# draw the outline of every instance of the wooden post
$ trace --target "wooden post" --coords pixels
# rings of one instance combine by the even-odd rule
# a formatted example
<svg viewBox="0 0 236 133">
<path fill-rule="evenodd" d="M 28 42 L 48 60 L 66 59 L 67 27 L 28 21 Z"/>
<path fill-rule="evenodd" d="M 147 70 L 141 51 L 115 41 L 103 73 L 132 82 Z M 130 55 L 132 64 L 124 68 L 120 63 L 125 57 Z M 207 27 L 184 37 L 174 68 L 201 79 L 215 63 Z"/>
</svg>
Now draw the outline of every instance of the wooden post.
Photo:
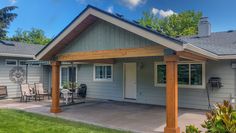
<svg viewBox="0 0 236 133">
<path fill-rule="evenodd" d="M 166 126 L 164 130 L 165 133 L 180 133 L 180 129 L 178 126 L 178 79 L 177 70 L 178 72 L 177 66 L 178 60 L 178 56 L 174 55 L 169 55 L 171 56 L 166 56 L 165 55 L 164 60 L 166 63 Z"/>
<path fill-rule="evenodd" d="M 59 82 L 60 78 L 59 78 L 60 73 L 59 69 L 60 71 L 60 62 L 56 61 L 52 61 L 54 62 L 51 62 L 52 70 L 52 98 L 51 113 L 57 113 L 61 112 L 59 105 L 60 91 L 59 86 Z"/>
</svg>

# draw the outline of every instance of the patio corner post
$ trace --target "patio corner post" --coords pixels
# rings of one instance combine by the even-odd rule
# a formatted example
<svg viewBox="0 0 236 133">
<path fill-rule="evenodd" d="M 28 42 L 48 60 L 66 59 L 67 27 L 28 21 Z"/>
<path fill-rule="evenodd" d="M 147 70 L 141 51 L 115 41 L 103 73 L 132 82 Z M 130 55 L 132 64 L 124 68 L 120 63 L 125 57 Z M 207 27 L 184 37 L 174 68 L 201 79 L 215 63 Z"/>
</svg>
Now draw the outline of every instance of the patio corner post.
<svg viewBox="0 0 236 133">
<path fill-rule="evenodd" d="M 59 106 L 60 91 L 59 87 L 60 73 L 60 62 L 56 61 L 52 61 L 51 63 L 52 69 L 52 100 L 51 111 L 50 109 L 51 113 L 57 113 L 61 112 L 61 110 Z"/>
<path fill-rule="evenodd" d="M 180 133 L 180 129 L 178 126 L 178 77 L 177 73 L 178 69 L 177 66 L 179 58 L 175 55 L 169 55 L 164 57 L 164 60 L 166 64 L 166 126 L 164 130 L 165 133 Z"/>
</svg>

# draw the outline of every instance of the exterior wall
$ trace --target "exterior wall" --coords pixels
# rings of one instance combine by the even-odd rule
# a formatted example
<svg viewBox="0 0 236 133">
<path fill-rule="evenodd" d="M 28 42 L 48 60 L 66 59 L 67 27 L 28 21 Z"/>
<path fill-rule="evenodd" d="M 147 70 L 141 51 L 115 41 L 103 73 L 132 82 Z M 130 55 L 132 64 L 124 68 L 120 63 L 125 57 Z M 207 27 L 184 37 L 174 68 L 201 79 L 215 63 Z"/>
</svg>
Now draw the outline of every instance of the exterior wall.
<svg viewBox="0 0 236 133">
<path fill-rule="evenodd" d="M 51 92 L 51 66 L 47 65 L 48 66 L 42 66 L 41 69 L 41 82 L 43 83 L 44 87 L 44 89 L 49 90 L 47 91 Z"/>
<path fill-rule="evenodd" d="M 93 64 L 87 64 L 79 65 L 78 74 L 78 83 L 86 83 L 88 87 L 88 97 L 95 98 L 124 101 L 128 101 L 123 99 L 123 63 L 130 62 L 137 62 L 137 98 L 135 101 L 131 100 L 131 102 L 135 102 L 149 104 L 161 105 L 165 105 L 165 88 L 155 87 L 154 84 L 154 62 L 163 60 L 160 58 L 140 58 L 136 59 L 121 59 L 117 60 L 113 67 L 113 82 L 105 82 L 93 81 Z M 235 86 L 235 70 L 231 68 L 231 61 L 210 61 L 206 63 L 206 80 L 213 76 L 221 77 L 224 87 L 217 90 L 210 91 L 210 98 L 212 103 L 218 102 L 222 102 L 223 99 L 229 99 L 230 94 L 234 94 Z M 206 89 L 181 88 L 179 88 L 179 106 L 181 107 L 201 109 L 207 109 L 208 105 Z M 142 62 L 143 68 L 138 67 Z"/>
<path fill-rule="evenodd" d="M 94 24 L 87 29 L 78 36 L 74 41 L 61 51 L 61 55 L 63 53 L 73 52 L 84 51 L 103 50 L 114 49 L 125 48 L 142 47 L 152 45 L 156 45 L 156 43 L 148 40 L 142 37 L 127 31 L 102 20 L 100 20 Z"/>
<path fill-rule="evenodd" d="M 4 57 L 0 57 L 0 85 L 5 85 L 7 86 L 8 94 L 8 98 L 12 98 L 21 96 L 20 87 L 19 85 L 13 82 L 9 79 L 9 71 L 15 66 L 9 66 L 5 65 L 5 60 L 7 59 L 22 60 L 26 60 L 28 59 L 20 58 L 16 58 L 8 57 L 10 58 Z M 42 66 L 38 67 L 34 67 L 29 65 L 28 70 L 28 83 L 33 86 L 34 84 L 35 83 L 42 82 Z M 46 78 L 48 72 L 46 72 L 47 69 L 46 68 L 44 78 L 45 76 Z M 47 80 L 45 83 L 45 86 L 49 86 L 46 83 L 48 82 L 48 80 L 47 78 L 45 81 Z M 26 70 L 26 67 L 24 66 L 21 67 L 25 70 Z M 26 82 L 26 81 L 27 80 L 23 81 Z"/>
</svg>

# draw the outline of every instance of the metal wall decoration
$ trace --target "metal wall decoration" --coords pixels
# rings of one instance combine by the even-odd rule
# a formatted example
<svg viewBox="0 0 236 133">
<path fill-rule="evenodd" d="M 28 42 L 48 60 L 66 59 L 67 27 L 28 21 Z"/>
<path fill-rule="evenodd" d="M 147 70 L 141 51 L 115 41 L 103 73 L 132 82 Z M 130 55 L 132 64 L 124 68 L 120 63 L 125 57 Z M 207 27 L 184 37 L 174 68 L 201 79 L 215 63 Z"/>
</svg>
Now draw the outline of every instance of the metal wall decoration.
<svg viewBox="0 0 236 133">
<path fill-rule="evenodd" d="M 20 84 L 23 83 L 24 79 L 25 81 L 25 74 L 26 74 L 24 69 L 22 67 L 16 66 L 17 67 L 13 67 L 10 71 L 9 74 L 9 78 L 12 82 Z"/>
</svg>

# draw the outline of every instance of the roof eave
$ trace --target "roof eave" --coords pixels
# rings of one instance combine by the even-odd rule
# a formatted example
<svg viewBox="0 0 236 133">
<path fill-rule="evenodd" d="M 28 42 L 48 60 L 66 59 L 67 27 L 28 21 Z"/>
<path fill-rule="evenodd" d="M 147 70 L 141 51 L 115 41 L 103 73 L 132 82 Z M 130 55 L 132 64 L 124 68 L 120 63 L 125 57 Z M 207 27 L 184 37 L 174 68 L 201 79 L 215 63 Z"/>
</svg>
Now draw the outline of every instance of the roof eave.
<svg viewBox="0 0 236 133">
<path fill-rule="evenodd" d="M 34 59 L 35 56 L 34 55 L 20 54 L 6 53 L 0 53 L 0 56 L 5 57 L 19 57 L 26 58 L 30 58 Z"/>
<path fill-rule="evenodd" d="M 184 49 L 187 50 L 194 51 L 192 52 L 198 53 L 210 59 L 217 60 L 225 60 L 236 59 L 236 55 L 233 54 L 229 55 L 218 55 L 210 51 L 208 51 L 193 45 L 189 43 L 187 43 L 183 45 Z"/>
</svg>

